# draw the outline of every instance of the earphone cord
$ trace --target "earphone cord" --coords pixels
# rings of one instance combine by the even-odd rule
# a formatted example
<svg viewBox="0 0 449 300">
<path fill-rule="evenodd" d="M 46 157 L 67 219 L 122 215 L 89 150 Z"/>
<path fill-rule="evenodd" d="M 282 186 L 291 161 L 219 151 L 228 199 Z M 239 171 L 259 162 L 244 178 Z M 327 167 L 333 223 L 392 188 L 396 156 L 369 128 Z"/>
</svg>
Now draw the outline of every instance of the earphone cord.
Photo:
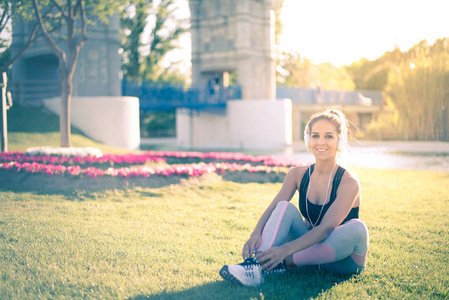
<svg viewBox="0 0 449 300">
<path fill-rule="evenodd" d="M 315 223 L 312 223 L 309 213 L 308 206 L 308 196 L 310 188 L 311 176 L 310 169 L 310 165 L 308 169 L 309 175 L 309 182 L 306 194 L 306 200 L 305 198 L 306 206 L 306 210 L 308 219 L 313 229 L 316 226 L 320 218 L 324 208 L 328 200 L 329 196 L 329 189 L 332 176 L 333 172 L 335 168 L 336 164 L 335 163 L 329 176 L 329 177 L 325 201 L 322 206 L 319 214 L 317 219 Z"/>
</svg>

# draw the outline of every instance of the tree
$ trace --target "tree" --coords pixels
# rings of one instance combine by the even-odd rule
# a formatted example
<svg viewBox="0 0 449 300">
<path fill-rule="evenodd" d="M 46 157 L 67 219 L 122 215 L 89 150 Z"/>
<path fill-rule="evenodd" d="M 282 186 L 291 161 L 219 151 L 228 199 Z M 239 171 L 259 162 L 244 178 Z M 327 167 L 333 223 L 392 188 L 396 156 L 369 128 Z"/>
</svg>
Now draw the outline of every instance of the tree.
<svg viewBox="0 0 449 300">
<path fill-rule="evenodd" d="M 438 140 L 442 138 L 442 133 L 448 128 L 442 128 L 446 125 L 442 118 L 448 118 L 444 114 L 445 110 L 449 105 L 449 49 L 448 45 L 449 39 L 441 39 L 436 41 L 433 46 L 428 45 L 426 41 L 422 41 L 413 47 L 403 55 L 404 59 L 398 64 L 396 68 L 389 73 L 388 82 L 385 91 L 388 98 L 393 104 L 398 114 L 398 118 L 397 127 L 403 138 L 407 140 Z"/>
<path fill-rule="evenodd" d="M 303 57 L 297 52 L 291 51 L 293 52 L 287 52 L 281 53 L 278 59 L 277 67 L 278 73 L 276 78 L 277 78 L 278 83 L 286 86 L 297 87 L 309 87 L 312 82 L 309 73 L 310 69 L 313 64 L 310 60 Z"/>
<path fill-rule="evenodd" d="M 357 89 L 370 90 L 384 90 L 388 80 L 388 75 L 390 71 L 396 69 L 398 65 L 403 59 L 404 54 L 400 50 L 399 48 L 396 48 L 392 51 L 387 52 L 379 58 L 373 61 L 363 58 L 357 62 L 355 62 L 348 66 L 345 66 L 345 69 L 352 77 Z"/>
<path fill-rule="evenodd" d="M 447 109 L 449 105 L 449 38 L 436 40 L 435 45 L 430 45 L 424 40 L 415 45 L 407 51 L 403 52 L 396 48 L 393 52 L 388 52 L 374 62 L 365 61 L 365 78 L 381 76 L 382 80 L 377 82 L 384 92 L 384 110 L 374 118 L 368 129 L 371 134 L 378 137 L 398 138 L 408 140 L 437 140 L 444 139 L 448 130 L 448 120 Z M 368 84 L 369 80 L 362 80 L 358 84 Z M 350 67 L 354 72 L 354 63 Z M 362 74 L 359 69 L 355 73 Z"/>
<path fill-rule="evenodd" d="M 144 30 L 146 26 L 146 22 L 148 15 L 149 6 L 152 1 L 150 0 L 141 0 L 134 3 L 130 3 L 126 6 L 121 15 L 122 41 L 122 47 L 123 51 L 122 60 L 122 69 L 124 73 L 124 77 L 129 80 L 138 79 L 141 73 L 142 61 L 140 52 L 143 45 L 141 41 Z"/>
<path fill-rule="evenodd" d="M 31 22 L 30 14 L 26 13 L 31 10 L 31 0 L 14 1 L 2 0 L 0 2 L 0 35 L 4 36 L 6 35 L 10 35 L 10 27 L 12 19 L 19 20 L 26 22 Z M 7 71 L 31 45 L 39 36 L 37 33 L 38 23 L 34 22 L 33 28 L 28 37 L 27 41 L 19 51 L 11 58 L 10 38 L 0 38 L 0 74 Z M 46 19 L 47 14 L 43 14 L 43 19 Z"/>
<path fill-rule="evenodd" d="M 177 20 L 174 14 L 176 10 L 173 0 L 161 0 L 157 5 L 151 0 L 135 0 L 129 2 L 127 6 L 123 11 L 121 18 L 123 35 L 122 36 L 122 68 L 124 72 L 124 78 L 131 80 L 174 80 L 175 74 L 170 74 L 171 69 L 161 67 L 160 63 L 167 53 L 177 48 L 176 42 L 182 34 L 187 31 L 186 20 Z M 152 20 L 154 24 L 148 23 Z"/>
<path fill-rule="evenodd" d="M 286 86 L 297 87 L 311 87 L 319 82 L 320 86 L 325 89 L 336 90 L 351 90 L 355 87 L 351 77 L 349 75 L 344 68 L 338 68 L 329 63 L 325 63 L 318 65 L 313 64 L 309 59 L 302 57 L 298 52 L 292 52 L 288 53 L 282 53 L 278 61 L 278 83 Z"/>
<path fill-rule="evenodd" d="M 273 6 L 274 15 L 275 19 L 275 45 L 278 46 L 280 42 L 280 35 L 282 34 L 283 30 L 283 24 L 280 16 L 284 4 L 284 0 L 275 0 Z"/>
<path fill-rule="evenodd" d="M 32 0 L 35 18 L 44 37 L 52 51 L 58 59 L 59 67 L 58 72 L 61 82 L 61 100 L 60 129 L 61 147 L 71 147 L 70 128 L 70 106 L 73 89 L 73 78 L 80 50 L 83 46 L 87 39 L 87 27 L 88 23 L 93 23 L 97 21 L 107 22 L 109 16 L 119 11 L 120 4 L 118 1 L 110 0 L 42 0 L 38 5 L 37 0 Z M 67 54 L 56 42 L 56 39 L 64 38 L 67 43 Z M 50 21 L 45 22 L 42 12 L 43 9 L 49 10 Z M 63 25 L 66 31 L 65 35 L 61 30 L 53 31 L 59 24 Z"/>
</svg>

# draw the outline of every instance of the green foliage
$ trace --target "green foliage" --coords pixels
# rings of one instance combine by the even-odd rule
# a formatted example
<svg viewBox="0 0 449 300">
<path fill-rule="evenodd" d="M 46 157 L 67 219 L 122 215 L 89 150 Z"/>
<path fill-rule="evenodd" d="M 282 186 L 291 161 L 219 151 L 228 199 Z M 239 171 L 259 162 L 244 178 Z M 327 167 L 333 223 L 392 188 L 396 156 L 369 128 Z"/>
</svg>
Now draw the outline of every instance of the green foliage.
<svg viewBox="0 0 449 300">
<path fill-rule="evenodd" d="M 85 0 L 85 6 L 86 14 L 89 18 L 91 22 L 95 22 L 99 21 L 103 23 L 109 23 L 109 17 L 114 14 L 120 12 L 123 6 L 128 0 L 123 1 L 109 0 Z M 71 1 L 75 2 L 74 0 Z"/>
<path fill-rule="evenodd" d="M 397 110 L 391 100 L 387 98 L 385 101 L 385 105 L 384 107 L 369 124 L 367 130 L 365 137 L 378 140 L 402 140 L 399 130 L 398 132 L 399 115 Z"/>
<path fill-rule="evenodd" d="M 11 48 L 10 49 L 12 37 L 11 32 L 11 27 L 12 23 L 18 20 L 23 21 L 30 21 L 31 19 L 30 14 L 28 13 L 31 9 L 31 1 L 20 0 L 16 1 L 2 0 L 0 2 L 0 72 L 4 72 L 12 65 Z"/>
<path fill-rule="evenodd" d="M 280 41 L 280 39 L 279 39 L 283 31 L 283 26 L 282 21 L 280 17 L 282 9 L 284 4 L 284 0 L 275 0 L 274 3 L 273 7 L 275 19 L 275 45 L 279 45 Z"/>
<path fill-rule="evenodd" d="M 278 84 L 295 87 L 310 87 L 319 84 L 322 88 L 332 90 L 353 90 L 355 86 L 351 78 L 344 68 L 338 68 L 329 63 L 325 63 L 318 65 L 313 64 L 309 59 L 300 56 L 300 54 L 296 52 L 291 52 L 289 53 L 282 53 L 278 60 L 278 72 L 277 76 L 278 80 Z"/>
<path fill-rule="evenodd" d="M 323 88 L 331 90 L 354 90 L 355 86 L 351 78 L 345 70 L 344 68 L 338 68 L 329 63 L 323 63 L 318 66 L 317 70 L 319 75 L 317 75 L 318 80 Z"/>
<path fill-rule="evenodd" d="M 123 69 L 125 78 L 129 80 L 134 79 L 140 78 L 142 61 L 140 51 L 141 47 L 143 46 L 141 41 L 142 35 L 146 25 L 146 19 L 148 16 L 148 11 L 151 1 L 148 0 L 144 1 L 137 1 L 132 7 L 129 3 L 121 14 L 122 42 L 123 53 L 122 58 L 122 69 Z"/>
<path fill-rule="evenodd" d="M 398 130 L 404 139 L 409 140 L 437 140 L 441 139 L 443 130 L 443 117 L 448 117 L 443 115 L 443 107 L 449 107 L 449 54 L 447 44 L 448 40 L 440 40 L 435 43 L 435 46 L 430 46 L 424 41 L 416 45 L 406 53 L 406 58 L 399 62 L 394 70 L 389 73 L 388 84 L 385 90 L 387 96 L 393 104 L 399 115 L 398 122 Z"/>
<path fill-rule="evenodd" d="M 178 47 L 176 43 L 180 36 L 187 31 L 186 20 L 177 20 L 174 14 L 176 10 L 173 0 L 163 0 L 156 4 L 151 0 L 139 0 L 137 1 L 132 1 L 126 6 L 121 15 L 122 27 L 122 67 L 125 79 L 132 80 L 173 81 L 177 82 L 186 80 L 170 67 L 162 67 L 160 63 L 168 52 Z M 154 19 L 154 25 L 148 24 L 150 19 Z"/>
<path fill-rule="evenodd" d="M 81 29 L 80 19 L 83 12 L 80 8 L 76 6 L 78 0 L 40 0 L 38 4 L 43 16 L 47 18 L 45 20 L 45 25 L 48 31 L 51 32 L 52 36 L 66 39 L 72 29 L 74 30 L 74 34 L 80 34 L 82 27 Z M 81 3 L 85 13 L 84 17 L 87 24 L 93 25 L 99 22 L 108 23 L 110 16 L 121 11 L 123 4 L 118 1 L 112 0 L 82 0 Z M 77 21 L 72 24 L 67 24 L 68 17 L 71 17 Z M 27 14 L 33 17 L 29 21 L 35 22 L 34 11 Z M 69 28 L 69 25 L 73 25 L 73 28 Z M 54 29 L 59 29 L 55 31 Z"/>
<path fill-rule="evenodd" d="M 437 40 L 433 45 L 429 45 L 425 39 L 403 53 L 398 47 L 392 52 L 387 52 L 381 57 L 374 61 L 363 59 L 345 68 L 351 74 L 357 89 L 380 90 L 384 92 L 384 98 L 385 110 L 375 117 L 369 127 L 368 136 L 374 138 L 416 140 L 442 140 L 449 130 L 449 116 L 447 112 L 449 105 L 449 56 L 448 47 L 449 39 L 445 38 Z"/>
<path fill-rule="evenodd" d="M 313 63 L 308 59 L 303 57 L 297 52 L 290 52 L 288 53 L 281 53 L 277 63 L 278 67 L 277 78 L 278 84 L 282 84 L 288 86 L 309 87 L 313 79 L 311 79 L 309 75 L 309 71 Z"/>
<path fill-rule="evenodd" d="M 140 115 L 140 121 L 141 137 L 176 137 L 176 111 L 162 111 L 160 112 L 149 112 Z"/>
<path fill-rule="evenodd" d="M 3 31 L 9 27 L 4 27 L 3 25 L 10 21 L 14 22 L 15 20 L 26 21 L 31 21 L 35 18 L 29 13 L 32 8 L 32 0 L 0 0 L 0 14 L 2 14 L 2 18 L 1 23 L 2 27 L 1 28 Z"/>
<path fill-rule="evenodd" d="M 281 184 L 270 184 L 219 182 L 172 185 L 157 189 L 141 188 L 87 192 L 81 189 L 52 193 L 11 190 L 3 186 L 0 190 L 0 299 L 59 298 L 131 299 L 281 299 L 445 299 L 449 297 L 448 266 L 449 229 L 446 217 L 449 213 L 448 172 L 377 170 L 360 170 L 359 175 L 363 192 L 361 216 L 370 230 L 370 249 L 368 253 L 367 269 L 359 275 L 341 276 L 313 269 L 296 270 L 280 275 L 267 277 L 259 288 L 245 288 L 222 280 L 217 273 L 223 264 L 233 264 L 241 261 L 241 247 L 266 207 L 280 188 Z M 297 204 L 297 195 L 292 202 Z"/>
<path fill-rule="evenodd" d="M 59 64 L 58 73 L 60 77 L 61 89 L 61 106 L 60 123 L 61 147 L 71 147 L 70 101 L 73 90 L 73 77 L 81 48 L 88 39 L 87 30 L 88 25 L 100 21 L 105 21 L 112 15 L 118 12 L 120 6 L 120 2 L 109 0 L 105 1 L 95 0 L 43 0 L 38 3 L 37 0 L 33 0 L 33 15 L 48 45 L 58 60 Z M 56 41 L 62 39 L 66 40 L 66 47 L 59 44 Z M 43 16 L 47 17 L 45 20 Z"/>
<path fill-rule="evenodd" d="M 387 83 L 390 70 L 395 69 L 398 62 L 402 60 L 403 54 L 398 47 L 395 50 L 390 52 L 386 52 L 383 56 L 373 61 L 363 58 L 357 62 L 355 62 L 350 65 L 345 67 L 346 70 L 353 79 L 356 89 L 367 90 L 384 90 Z"/>
</svg>

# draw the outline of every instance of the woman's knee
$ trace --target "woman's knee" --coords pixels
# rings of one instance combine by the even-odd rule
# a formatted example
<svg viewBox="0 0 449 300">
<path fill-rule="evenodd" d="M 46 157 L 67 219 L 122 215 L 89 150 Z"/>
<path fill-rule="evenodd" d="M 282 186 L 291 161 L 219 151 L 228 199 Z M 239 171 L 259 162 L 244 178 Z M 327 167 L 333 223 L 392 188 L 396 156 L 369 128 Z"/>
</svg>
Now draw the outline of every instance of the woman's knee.
<svg viewBox="0 0 449 300">
<path fill-rule="evenodd" d="M 353 219 L 348 221 L 342 225 L 352 232 L 355 236 L 359 237 L 359 238 L 368 240 L 368 229 L 366 225 L 362 220 L 358 219 Z"/>
<path fill-rule="evenodd" d="M 283 213 L 289 213 L 287 212 L 294 210 L 292 211 L 297 210 L 295 206 L 291 203 L 289 201 L 283 200 L 279 202 L 278 203 L 275 208 L 275 212 L 276 210 L 281 211 L 285 212 Z"/>
<path fill-rule="evenodd" d="M 367 250 L 369 244 L 368 235 L 368 231 L 366 226 L 361 220 L 357 219 L 353 219 L 341 225 L 334 230 L 324 241 L 324 243 L 328 244 L 337 251 L 337 249 L 344 249 L 343 253 L 349 254 L 355 250 L 358 254 L 364 254 Z"/>
<path fill-rule="evenodd" d="M 286 205 L 290 204 L 290 202 L 286 200 L 282 200 L 281 202 L 280 200 L 276 206 L 276 209 L 283 209 Z"/>
<path fill-rule="evenodd" d="M 345 226 L 353 240 L 357 241 L 356 246 L 355 244 L 354 252 L 358 254 L 364 254 L 368 251 L 369 243 L 369 234 L 368 229 L 366 225 L 362 220 L 358 219 L 354 219 L 349 221 L 341 226 Z"/>
<path fill-rule="evenodd" d="M 301 216 L 300 215 L 299 211 L 295 205 L 288 201 L 284 200 L 281 200 L 277 205 L 275 209 L 276 210 L 282 211 L 282 215 L 286 216 L 295 217 L 295 218 L 299 216 Z"/>
<path fill-rule="evenodd" d="M 281 202 L 280 200 L 276 206 L 277 207 L 282 207 L 287 204 L 290 203 L 289 201 L 285 200 L 281 200 Z"/>
</svg>

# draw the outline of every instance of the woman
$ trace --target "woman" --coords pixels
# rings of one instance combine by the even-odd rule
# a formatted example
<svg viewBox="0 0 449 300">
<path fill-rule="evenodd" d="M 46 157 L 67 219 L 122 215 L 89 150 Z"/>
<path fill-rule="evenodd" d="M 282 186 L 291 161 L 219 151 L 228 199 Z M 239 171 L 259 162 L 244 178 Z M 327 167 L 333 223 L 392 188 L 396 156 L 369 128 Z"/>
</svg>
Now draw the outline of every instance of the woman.
<svg viewBox="0 0 449 300">
<path fill-rule="evenodd" d="M 315 265 L 322 269 L 343 274 L 349 274 L 361 272 L 365 267 L 369 241 L 367 227 L 359 218 L 359 208 L 361 203 L 360 186 L 356 177 L 337 164 L 337 154 L 346 147 L 348 134 L 347 120 L 342 112 L 331 109 L 312 116 L 304 131 L 305 144 L 315 157 L 315 164 L 308 166 L 300 166 L 292 168 L 285 177 L 282 188 L 263 214 L 243 248 L 242 255 L 245 261 L 237 265 L 225 265 L 220 271 L 220 275 L 227 280 L 249 286 L 256 286 L 262 283 L 264 275 L 286 271 L 286 267 L 299 267 Z M 300 212 L 290 201 L 297 190 L 299 191 L 299 202 Z"/>
</svg>

